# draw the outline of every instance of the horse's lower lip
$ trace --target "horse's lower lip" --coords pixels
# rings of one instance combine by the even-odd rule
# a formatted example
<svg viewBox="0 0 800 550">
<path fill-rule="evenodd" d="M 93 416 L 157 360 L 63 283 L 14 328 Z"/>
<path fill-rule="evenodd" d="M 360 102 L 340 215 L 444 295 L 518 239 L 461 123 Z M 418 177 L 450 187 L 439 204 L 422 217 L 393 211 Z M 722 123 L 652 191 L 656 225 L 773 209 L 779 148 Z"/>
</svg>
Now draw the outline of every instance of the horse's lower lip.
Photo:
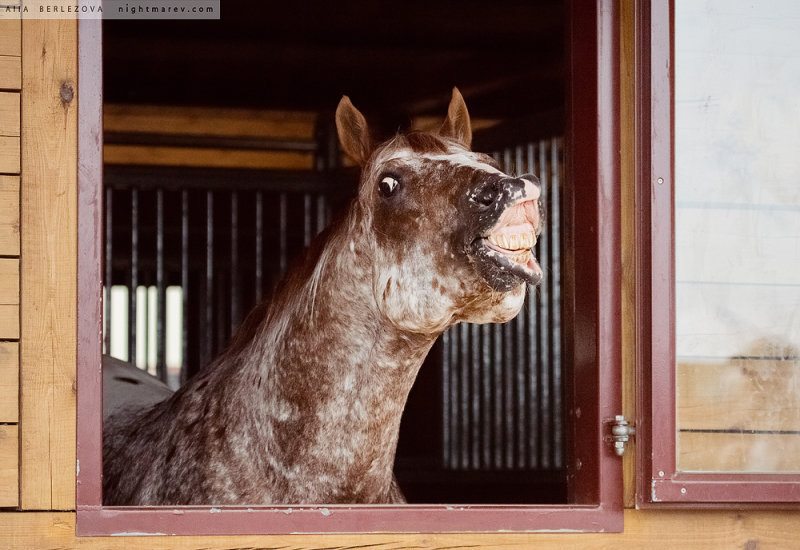
<svg viewBox="0 0 800 550">
<path fill-rule="evenodd" d="M 541 281 L 543 274 L 540 266 L 536 258 L 531 249 L 513 250 L 504 249 L 490 242 L 486 237 L 479 239 L 480 244 L 484 250 L 486 259 L 495 263 L 500 270 L 509 272 L 518 278 L 530 284 L 537 284 Z M 527 256 L 525 263 L 519 263 L 514 259 L 527 251 Z"/>
</svg>

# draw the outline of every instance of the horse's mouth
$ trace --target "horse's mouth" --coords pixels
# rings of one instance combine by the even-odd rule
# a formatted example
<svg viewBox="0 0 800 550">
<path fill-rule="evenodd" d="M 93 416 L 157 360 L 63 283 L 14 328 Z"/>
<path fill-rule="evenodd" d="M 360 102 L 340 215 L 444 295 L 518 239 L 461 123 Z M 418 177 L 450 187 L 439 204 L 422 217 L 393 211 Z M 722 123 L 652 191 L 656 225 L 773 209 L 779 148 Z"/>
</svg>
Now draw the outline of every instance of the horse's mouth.
<svg viewBox="0 0 800 550">
<path fill-rule="evenodd" d="M 528 200 L 519 202 L 507 208 L 485 235 L 475 240 L 472 246 L 472 254 L 483 277 L 492 288 L 499 291 L 508 291 L 522 283 L 537 284 L 543 279 L 542 270 L 532 250 L 537 241 L 538 226 L 540 218 L 537 201 Z"/>
</svg>

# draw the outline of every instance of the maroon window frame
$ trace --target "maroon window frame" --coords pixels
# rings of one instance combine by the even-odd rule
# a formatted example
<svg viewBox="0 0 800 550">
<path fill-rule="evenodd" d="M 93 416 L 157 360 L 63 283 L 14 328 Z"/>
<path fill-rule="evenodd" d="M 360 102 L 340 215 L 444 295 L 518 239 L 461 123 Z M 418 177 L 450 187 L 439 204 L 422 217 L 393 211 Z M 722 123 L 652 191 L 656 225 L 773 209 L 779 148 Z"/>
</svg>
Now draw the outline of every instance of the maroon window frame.
<svg viewBox="0 0 800 550">
<path fill-rule="evenodd" d="M 740 507 L 745 504 L 752 507 L 800 507 L 800 474 L 707 473 L 681 472 L 677 470 L 676 447 L 675 293 L 673 172 L 674 166 L 674 63 L 674 0 L 654 0 L 637 2 L 636 27 L 636 109 L 637 187 L 636 191 L 637 235 L 637 366 L 639 403 L 637 469 L 637 504 L 643 506 L 666 505 L 676 507 L 689 506 Z"/>
<path fill-rule="evenodd" d="M 565 190 L 566 278 L 564 290 L 564 322 L 571 330 L 565 345 L 565 362 L 574 366 L 565 398 L 570 418 L 568 469 L 570 477 L 570 505 L 442 505 L 364 506 L 358 505 L 237 507 L 103 507 L 101 495 L 102 403 L 101 348 L 102 316 L 102 106 L 101 21 L 84 19 L 79 22 L 79 113 L 77 449 L 76 528 L 78 535 L 145 534 L 215 535 L 341 532 L 552 531 L 618 532 L 622 530 L 622 464 L 607 442 L 608 423 L 621 411 L 620 330 L 620 268 L 618 54 L 618 13 L 615 0 L 602 0 L 593 5 L 568 6 L 569 73 L 578 76 L 569 83 L 567 159 L 569 188 Z"/>
</svg>

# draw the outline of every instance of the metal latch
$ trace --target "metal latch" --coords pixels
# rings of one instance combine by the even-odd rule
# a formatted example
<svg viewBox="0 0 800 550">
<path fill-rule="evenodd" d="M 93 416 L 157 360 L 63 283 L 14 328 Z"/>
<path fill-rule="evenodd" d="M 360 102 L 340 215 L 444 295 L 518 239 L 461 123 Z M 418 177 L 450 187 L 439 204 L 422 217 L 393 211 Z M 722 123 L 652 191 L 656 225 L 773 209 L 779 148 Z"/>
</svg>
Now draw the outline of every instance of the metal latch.
<svg viewBox="0 0 800 550">
<path fill-rule="evenodd" d="M 623 456 L 626 448 L 626 444 L 636 433 L 635 427 L 629 424 L 629 423 L 623 415 L 617 415 L 611 423 L 611 436 L 609 442 L 613 444 L 614 451 L 617 456 Z"/>
</svg>

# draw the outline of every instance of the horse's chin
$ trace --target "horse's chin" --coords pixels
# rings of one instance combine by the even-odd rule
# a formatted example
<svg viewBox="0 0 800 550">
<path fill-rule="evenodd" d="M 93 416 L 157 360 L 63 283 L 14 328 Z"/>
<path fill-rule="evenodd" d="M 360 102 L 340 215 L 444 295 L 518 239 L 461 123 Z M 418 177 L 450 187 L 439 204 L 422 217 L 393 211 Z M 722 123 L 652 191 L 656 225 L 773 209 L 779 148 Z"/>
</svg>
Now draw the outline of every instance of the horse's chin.
<svg viewBox="0 0 800 550">
<path fill-rule="evenodd" d="M 526 283 L 533 285 L 539 284 L 543 277 L 542 269 L 531 249 L 513 250 L 505 249 L 493 243 L 487 238 L 479 238 L 472 243 L 470 253 L 473 264 L 481 276 L 494 291 L 501 292 L 508 292 Z"/>
</svg>

